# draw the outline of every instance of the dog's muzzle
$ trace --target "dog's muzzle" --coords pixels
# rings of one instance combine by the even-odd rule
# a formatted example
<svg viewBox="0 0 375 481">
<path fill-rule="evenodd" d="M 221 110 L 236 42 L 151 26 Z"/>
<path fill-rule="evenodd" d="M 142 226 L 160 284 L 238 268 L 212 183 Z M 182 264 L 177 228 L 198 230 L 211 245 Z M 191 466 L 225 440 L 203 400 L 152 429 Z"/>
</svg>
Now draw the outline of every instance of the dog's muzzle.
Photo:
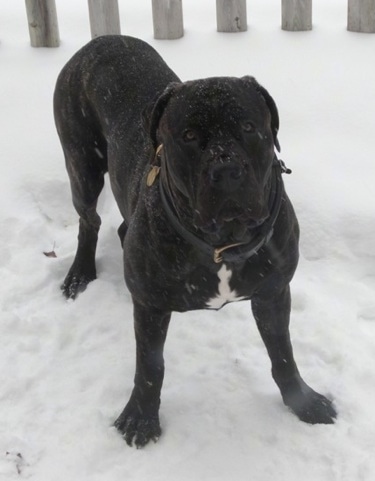
<svg viewBox="0 0 375 481">
<path fill-rule="evenodd" d="M 159 175 L 160 169 L 159 165 L 153 165 L 147 177 L 147 185 L 150 186 L 159 178 L 159 186 L 162 203 L 165 212 L 171 224 L 182 238 L 212 258 L 215 263 L 228 262 L 239 262 L 244 261 L 255 255 L 264 246 L 268 243 L 273 234 L 273 229 L 280 210 L 282 200 L 283 184 L 281 176 L 284 173 L 290 174 L 291 170 L 287 168 L 282 160 L 279 159 L 274 155 L 271 191 L 269 201 L 269 217 L 260 224 L 256 229 L 256 234 L 250 242 L 240 242 L 217 247 L 208 244 L 194 233 L 185 228 L 180 222 L 172 204 L 164 191 L 164 187 Z M 162 146 L 159 146 L 154 161 L 159 159 Z M 228 176 L 228 169 L 224 175 Z"/>
</svg>

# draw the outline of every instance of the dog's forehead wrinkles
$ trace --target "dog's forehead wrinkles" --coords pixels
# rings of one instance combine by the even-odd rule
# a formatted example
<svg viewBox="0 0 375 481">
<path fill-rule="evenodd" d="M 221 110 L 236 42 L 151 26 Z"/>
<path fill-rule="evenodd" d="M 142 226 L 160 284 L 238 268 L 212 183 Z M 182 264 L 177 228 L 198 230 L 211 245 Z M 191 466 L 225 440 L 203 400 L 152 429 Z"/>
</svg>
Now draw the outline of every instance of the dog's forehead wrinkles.
<svg viewBox="0 0 375 481">
<path fill-rule="evenodd" d="M 212 78 L 202 80 L 185 82 L 170 101 L 170 108 L 167 114 L 168 123 L 174 132 L 186 128 L 196 128 L 204 130 L 215 129 L 217 134 L 219 130 L 226 131 L 232 126 L 237 126 L 242 122 L 250 121 L 262 128 L 264 123 L 268 124 L 268 111 L 264 102 L 255 89 L 245 88 L 243 82 L 236 78 Z M 178 112 L 178 117 L 174 114 Z"/>
</svg>

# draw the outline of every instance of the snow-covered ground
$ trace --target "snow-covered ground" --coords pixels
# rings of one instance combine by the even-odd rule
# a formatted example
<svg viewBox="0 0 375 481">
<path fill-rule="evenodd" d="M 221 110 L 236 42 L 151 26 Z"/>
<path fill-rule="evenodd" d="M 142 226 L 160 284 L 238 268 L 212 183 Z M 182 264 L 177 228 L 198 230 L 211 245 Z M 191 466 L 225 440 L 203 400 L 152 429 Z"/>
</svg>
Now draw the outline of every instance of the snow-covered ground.
<svg viewBox="0 0 375 481">
<path fill-rule="evenodd" d="M 177 41 L 154 41 L 149 0 L 120 1 L 122 32 L 150 41 L 183 80 L 218 75 L 239 76 L 252 73 L 272 94 L 280 108 L 282 157 L 294 173 L 284 180 L 300 220 L 302 233 L 300 265 L 292 284 L 293 305 L 291 330 L 297 362 L 308 384 L 333 398 L 339 413 L 336 425 L 305 425 L 286 409 L 271 377 L 269 360 L 258 334 L 247 302 L 233 304 L 216 313 L 203 311 L 174 316 L 166 346 L 166 372 L 161 409 L 162 437 L 142 450 L 130 449 L 111 425 L 130 395 L 134 370 L 134 343 L 131 300 L 123 284 L 121 252 L 116 230 L 121 220 L 108 188 L 101 199 L 102 227 L 98 251 L 98 278 L 74 303 L 63 300 L 59 287 L 76 251 L 77 218 L 71 204 L 69 185 L 52 115 L 52 96 L 55 79 L 68 58 L 90 38 L 86 1 L 57 0 L 62 47 L 54 50 L 30 48 L 24 2 L 2 2 L 0 8 L 0 291 L 1 299 L 0 338 L 0 480 L 31 479 L 37 481 L 183 481 L 187 480 L 246 481 L 372 481 L 375 476 L 375 157 L 375 35 L 347 33 L 345 0 L 314 0 L 314 31 L 303 33 L 287 33 L 280 30 L 280 3 L 273 0 L 248 1 L 249 32 L 238 34 L 218 34 L 215 30 L 215 1 L 184 0 L 185 37 Z M 55 250 L 57 258 L 47 258 L 42 252 Z"/>
</svg>

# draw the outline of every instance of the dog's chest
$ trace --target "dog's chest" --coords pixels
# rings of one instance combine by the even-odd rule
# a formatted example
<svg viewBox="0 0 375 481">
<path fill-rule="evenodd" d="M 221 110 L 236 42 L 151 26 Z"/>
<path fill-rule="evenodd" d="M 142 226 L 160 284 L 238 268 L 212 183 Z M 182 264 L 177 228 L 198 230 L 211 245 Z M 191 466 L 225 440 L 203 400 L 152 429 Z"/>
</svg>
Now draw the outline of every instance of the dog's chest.
<svg viewBox="0 0 375 481">
<path fill-rule="evenodd" d="M 217 274 L 218 280 L 217 289 L 216 294 L 207 301 L 206 307 L 212 309 L 219 309 L 228 303 L 242 300 L 246 298 L 246 297 L 238 295 L 235 290 L 232 289 L 230 285 L 230 281 L 232 277 L 232 272 L 224 263 Z"/>
</svg>

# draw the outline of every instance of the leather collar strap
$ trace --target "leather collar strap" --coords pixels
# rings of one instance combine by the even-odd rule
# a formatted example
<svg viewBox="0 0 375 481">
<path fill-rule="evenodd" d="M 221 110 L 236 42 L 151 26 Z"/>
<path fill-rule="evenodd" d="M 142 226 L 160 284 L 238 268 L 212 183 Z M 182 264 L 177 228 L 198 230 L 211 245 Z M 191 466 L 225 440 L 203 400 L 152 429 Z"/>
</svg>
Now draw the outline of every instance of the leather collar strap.
<svg viewBox="0 0 375 481">
<path fill-rule="evenodd" d="M 256 228 L 256 235 L 249 243 L 239 243 L 231 244 L 220 247 L 213 247 L 191 232 L 186 229 L 179 221 L 169 200 L 165 192 L 162 180 L 159 176 L 159 185 L 162 203 L 164 209 L 169 220 L 179 235 L 185 240 L 206 254 L 213 259 L 215 263 L 227 262 L 234 263 L 245 261 L 256 254 L 264 246 L 268 243 L 273 234 L 273 229 L 281 207 L 283 188 L 282 173 L 291 173 L 291 169 L 287 169 L 283 161 L 278 159 L 275 154 L 272 170 L 271 190 L 269 199 L 270 215 L 264 223 L 260 227 Z"/>
</svg>

